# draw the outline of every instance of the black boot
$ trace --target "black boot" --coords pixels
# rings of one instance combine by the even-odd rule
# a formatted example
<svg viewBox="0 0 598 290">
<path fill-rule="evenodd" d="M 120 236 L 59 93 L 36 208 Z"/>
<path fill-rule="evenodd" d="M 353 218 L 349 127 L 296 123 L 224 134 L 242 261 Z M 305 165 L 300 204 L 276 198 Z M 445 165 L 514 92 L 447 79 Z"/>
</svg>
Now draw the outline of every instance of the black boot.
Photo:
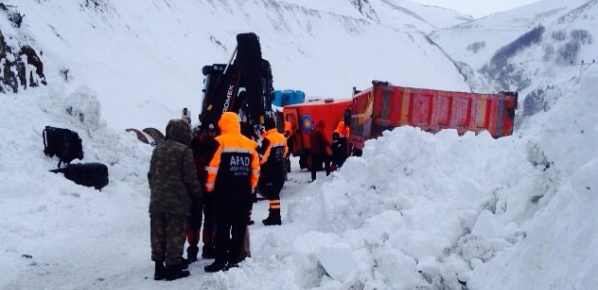
<svg viewBox="0 0 598 290">
<path fill-rule="evenodd" d="M 180 262 L 179 266 L 184 270 L 187 270 L 190 263 L 188 260 L 183 257 L 180 258 Z"/>
<path fill-rule="evenodd" d="M 206 259 L 214 259 L 215 257 L 215 247 L 212 245 L 204 245 L 202 249 L 202 257 Z"/>
<path fill-rule="evenodd" d="M 161 261 L 156 261 L 155 263 L 155 267 L 154 280 L 162 280 L 166 278 L 166 270 L 163 262 Z"/>
<path fill-rule="evenodd" d="M 166 281 L 170 281 L 190 276 L 190 272 L 188 270 L 184 270 L 182 265 L 180 264 L 178 265 L 166 266 Z"/>
<path fill-rule="evenodd" d="M 261 222 L 266 226 L 275 225 L 279 225 L 283 224 L 281 222 L 280 209 L 271 209 L 269 213 L 269 217 Z"/>
<path fill-rule="evenodd" d="M 189 246 L 186 251 L 187 251 L 187 260 L 188 264 L 190 264 L 197 261 L 197 257 L 199 250 L 198 246 Z"/>
<path fill-rule="evenodd" d="M 216 261 L 210 265 L 205 266 L 204 268 L 205 272 L 209 272 L 209 273 L 221 271 L 227 269 L 227 264 L 224 262 Z"/>
</svg>

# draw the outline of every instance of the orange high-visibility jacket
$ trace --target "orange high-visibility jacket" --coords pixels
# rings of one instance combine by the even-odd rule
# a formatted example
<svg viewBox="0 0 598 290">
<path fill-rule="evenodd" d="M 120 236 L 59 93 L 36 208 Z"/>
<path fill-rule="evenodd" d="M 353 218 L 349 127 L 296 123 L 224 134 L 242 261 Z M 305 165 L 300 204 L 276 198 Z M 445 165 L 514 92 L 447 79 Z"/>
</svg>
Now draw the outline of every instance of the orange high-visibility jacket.
<svg viewBox="0 0 598 290">
<path fill-rule="evenodd" d="M 258 151 L 260 155 L 261 173 L 266 181 L 284 181 L 285 171 L 285 158 L 288 153 L 287 139 L 274 128 L 265 132 L 262 142 L 262 145 Z"/>
<path fill-rule="evenodd" d="M 207 169 L 208 173 L 206 187 L 208 193 L 216 191 L 221 196 L 246 198 L 252 194 L 257 184 L 260 172 L 259 157 L 256 149 L 257 143 L 249 139 L 241 134 L 238 116 L 235 113 L 227 112 L 222 115 L 218 125 L 221 131 L 221 135 L 215 138 L 219 146 L 209 164 Z"/>
<path fill-rule="evenodd" d="M 262 148 L 265 148 L 264 152 L 262 156 L 260 156 L 260 165 L 264 164 L 267 162 L 273 162 L 278 161 L 282 162 L 288 153 L 287 142 L 286 138 L 281 134 L 275 128 L 265 132 L 264 136 L 264 140 L 262 142 Z"/>
<path fill-rule="evenodd" d="M 338 124 L 336 129 L 334 130 L 333 135 L 334 133 L 338 134 L 338 137 L 341 138 L 348 138 L 350 134 L 350 128 L 346 126 L 345 125 L 344 121 L 340 121 Z"/>
</svg>

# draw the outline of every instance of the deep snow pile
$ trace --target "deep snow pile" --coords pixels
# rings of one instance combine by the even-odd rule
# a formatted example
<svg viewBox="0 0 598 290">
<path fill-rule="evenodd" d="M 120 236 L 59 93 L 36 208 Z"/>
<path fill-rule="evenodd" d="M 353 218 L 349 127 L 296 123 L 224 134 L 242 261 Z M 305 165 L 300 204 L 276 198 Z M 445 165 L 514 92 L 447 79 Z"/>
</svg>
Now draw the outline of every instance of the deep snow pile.
<svg viewBox="0 0 598 290">
<path fill-rule="evenodd" d="M 592 289 L 598 284 L 593 275 L 597 268 L 598 238 L 595 226 L 598 215 L 592 208 L 596 201 L 596 170 L 598 155 L 598 115 L 593 111 L 598 101 L 592 94 L 597 88 L 598 73 L 568 83 L 550 111 L 533 116 L 518 136 L 494 140 L 488 134 L 459 136 L 451 130 L 432 135 L 413 128 L 400 128 L 368 143 L 363 158 L 350 158 L 340 172 L 311 184 L 301 185 L 309 177 L 307 172 L 294 172 L 283 193 L 283 226 L 266 228 L 260 225 L 251 227 L 253 258 L 227 273 L 205 274 L 201 268 L 209 261 L 203 260 L 191 267 L 192 277 L 172 283 L 157 283 L 147 278 L 150 274 L 147 204 L 149 191 L 145 177 L 151 148 L 128 135 L 114 133 L 103 124 L 99 108 L 94 101 L 94 92 L 84 88 L 71 92 L 60 89 L 15 97 L 3 96 L 6 106 L 0 107 L 2 116 L 21 116 L 7 119 L 1 126 L 5 142 L 0 144 L 0 211 L 9 218 L 0 220 L 1 253 L 0 286 L 4 289 L 176 289 L 187 287 L 203 289 L 401 289 L 461 289 L 463 283 L 474 289 L 538 289 L 555 288 Z M 47 124 L 75 128 L 84 141 L 85 161 L 99 161 L 110 165 L 111 183 L 101 192 L 78 186 L 46 170 L 56 167 L 56 161 L 42 156 L 41 131 Z M 265 203 L 258 203 L 254 213 L 256 221 L 265 216 Z"/>
<path fill-rule="evenodd" d="M 33 90 L 17 96 L 0 95 L 2 101 L 0 130 L 3 141 L 0 145 L 0 211 L 3 217 L 0 221 L 0 283 L 1 289 L 33 289 L 43 287 L 47 289 L 79 289 L 90 287 L 90 278 L 80 284 L 73 276 L 110 271 L 129 271 L 131 266 L 121 261 L 133 252 L 146 250 L 133 245 L 140 243 L 134 233 L 146 230 L 136 222 L 146 216 L 149 193 L 146 180 L 147 167 L 151 150 L 149 146 L 144 146 L 133 136 L 115 132 L 107 128 L 101 116 L 101 108 L 93 91 L 83 87 L 71 92 L 56 86 L 53 90 Z M 58 159 L 44 156 L 43 149 L 42 131 L 46 125 L 72 129 L 78 133 L 83 142 L 84 158 L 73 162 L 101 162 L 109 166 L 110 184 L 100 192 L 74 184 L 58 174 L 47 172 L 57 167 Z"/>
<path fill-rule="evenodd" d="M 525 120 L 514 136 L 495 140 L 486 134 L 458 136 L 451 130 L 432 135 L 412 128 L 400 128 L 367 145 L 363 158 L 351 158 L 340 172 L 307 185 L 307 172 L 293 172 L 283 192 L 283 226 L 265 228 L 258 223 L 266 214 L 266 203 L 257 203 L 253 215 L 258 224 L 251 227 L 253 258 L 227 273 L 204 274 L 205 259 L 191 266 L 192 277 L 169 283 L 152 281 L 149 257 L 148 190 L 146 176 L 151 148 L 119 130 L 132 124 L 152 124 L 161 130 L 167 119 L 177 116 L 180 105 L 198 102 L 197 73 L 202 64 L 229 57 L 236 28 L 252 23 L 265 40 L 291 34 L 297 38 L 263 45 L 265 53 L 283 73 L 274 76 L 282 84 L 301 84 L 329 94 L 357 79 L 366 83 L 380 75 L 405 85 L 451 89 L 466 87 L 448 60 L 417 34 L 406 34 L 391 27 L 377 26 L 364 19 L 310 9 L 282 1 L 228 1 L 151 3 L 143 12 L 122 1 L 99 7 L 29 1 L 20 7 L 31 22 L 6 33 L 23 41 L 37 41 L 48 61 L 48 87 L 30 90 L 20 95 L 0 95 L 0 138 L 0 244 L 0 289 L 451 289 L 522 289 L 596 289 L 598 282 L 593 275 L 598 269 L 598 214 L 593 208 L 597 201 L 598 131 L 597 69 L 591 68 L 580 79 L 573 68 L 542 73 L 543 65 L 521 66 L 526 74 L 539 76 L 539 82 L 548 83 L 554 77 L 553 87 L 542 96 L 547 105 Z M 58 162 L 43 155 L 41 132 L 46 125 L 72 128 L 82 136 L 86 162 L 103 162 L 109 166 L 111 183 L 100 192 L 74 184 L 50 172 Z M 497 43 L 486 42 L 487 58 L 467 56 L 481 67 L 507 39 L 503 33 Z M 195 28 L 215 22 L 223 15 L 231 15 L 232 26 L 210 27 L 214 34 Z M 166 57 L 156 38 L 172 45 L 174 39 L 189 39 L 186 47 L 171 45 Z M 59 69 L 71 67 L 73 80 L 61 85 Z M 515 62 L 543 49 L 540 45 L 511 59 Z M 529 10 L 508 25 L 528 24 Z M 565 24 L 568 33 L 589 23 L 585 21 Z M 391 59 L 363 57 L 363 50 L 375 55 L 388 55 Z M 552 10 L 538 19 L 554 16 L 563 10 Z M 178 23 L 186 29 L 173 29 L 164 23 Z M 401 44 L 401 54 L 388 54 Z M 238 16 L 251 11 L 250 21 Z M 313 70 L 313 64 L 323 65 L 323 71 Z M 488 17 L 487 27 L 498 25 Z M 322 42 L 334 35 L 336 42 Z M 590 43 L 580 51 L 588 54 Z M 464 46 L 468 41 L 453 41 Z M 86 45 L 108 39 L 113 41 Z"/>
<path fill-rule="evenodd" d="M 447 131 L 432 135 L 410 128 L 399 128 L 366 145 L 363 158 L 351 158 L 332 181 L 307 187 L 304 194 L 309 196 L 290 205 L 286 221 L 308 233 L 299 235 L 271 232 L 260 249 L 266 256 L 257 255 L 239 271 L 231 272 L 226 286 L 235 289 L 351 289 L 461 289 L 466 285 L 472 289 L 592 289 L 598 286 L 594 273 L 598 267 L 598 233 L 595 226 L 598 214 L 592 209 L 598 198 L 598 183 L 595 176 L 598 159 L 598 114 L 594 111 L 598 102 L 593 93 L 597 88 L 598 73 L 564 84 L 564 89 L 569 92 L 560 97 L 551 111 L 534 116 L 518 136 L 495 140 L 486 134 L 458 137 L 455 132 Z M 259 265 L 271 265 L 266 272 L 259 272 Z"/>
</svg>

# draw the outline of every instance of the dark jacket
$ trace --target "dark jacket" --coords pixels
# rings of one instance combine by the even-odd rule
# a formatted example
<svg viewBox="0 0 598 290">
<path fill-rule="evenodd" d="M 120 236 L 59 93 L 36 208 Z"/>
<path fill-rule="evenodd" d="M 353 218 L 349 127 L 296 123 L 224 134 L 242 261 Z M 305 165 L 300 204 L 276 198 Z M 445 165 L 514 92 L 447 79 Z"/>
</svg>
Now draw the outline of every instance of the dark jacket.
<svg viewBox="0 0 598 290">
<path fill-rule="evenodd" d="M 201 199 L 202 192 L 200 186 L 197 176 L 192 152 L 189 146 L 191 139 L 191 131 L 189 125 L 185 120 L 171 120 L 168 124 L 166 131 L 166 139 L 155 147 L 152 155 L 148 177 L 151 192 L 149 210 L 150 213 L 165 213 L 172 214 L 189 215 L 189 209 L 193 199 Z"/>
<path fill-rule="evenodd" d="M 198 179 L 201 185 L 202 192 L 206 192 L 205 186 L 207 179 L 207 173 L 206 169 L 215 152 L 218 147 L 218 143 L 215 141 L 215 137 L 210 135 L 208 132 L 208 128 L 200 132 L 191 142 L 191 147 L 193 152 Z"/>
<path fill-rule="evenodd" d="M 310 154 L 317 154 L 326 153 L 326 148 L 331 146 L 330 142 L 326 139 L 324 131 L 325 127 L 325 123 L 322 121 L 318 121 L 315 128 L 310 132 Z"/>
</svg>

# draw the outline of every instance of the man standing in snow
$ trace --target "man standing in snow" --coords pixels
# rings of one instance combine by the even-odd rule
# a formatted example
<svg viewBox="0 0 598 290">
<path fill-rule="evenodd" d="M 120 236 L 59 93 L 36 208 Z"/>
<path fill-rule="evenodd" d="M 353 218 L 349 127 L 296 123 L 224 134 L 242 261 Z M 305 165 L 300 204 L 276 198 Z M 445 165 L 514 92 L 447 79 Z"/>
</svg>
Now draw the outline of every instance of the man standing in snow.
<svg viewBox="0 0 598 290">
<path fill-rule="evenodd" d="M 269 216 L 261 222 L 266 226 L 273 225 L 281 225 L 280 200 L 280 193 L 285 181 L 285 158 L 288 153 L 287 140 L 284 136 L 277 131 L 274 119 L 266 119 L 265 124 L 266 131 L 261 146 L 258 151 L 261 159 L 260 163 L 261 167 L 260 190 L 269 201 Z"/>
<path fill-rule="evenodd" d="M 203 223 L 203 241 L 202 258 L 213 259 L 215 254 L 215 248 L 214 244 L 215 234 L 215 214 L 210 196 L 205 195 L 201 205 L 192 206 L 190 216 L 187 225 L 187 241 L 189 245 L 187 249 L 187 259 L 189 263 L 197 261 L 197 257 L 199 250 L 198 246 L 200 239 L 200 233 L 202 222 L 202 209 L 204 218 Z M 195 164 L 197 173 L 197 177 L 202 188 L 202 192 L 206 192 L 205 184 L 207 179 L 207 173 L 206 169 L 218 145 L 214 140 L 216 132 L 213 124 L 206 124 L 201 126 L 200 130 L 196 137 L 191 141 L 191 146 L 195 160 Z"/>
<path fill-rule="evenodd" d="M 327 177 L 330 173 L 330 158 L 326 152 L 327 148 L 330 148 L 331 146 L 330 142 L 326 139 L 324 131 L 325 127 L 325 123 L 322 121 L 318 121 L 315 128 L 310 132 L 310 153 L 312 162 L 311 167 L 311 175 L 312 181 L 316 181 L 316 172 L 318 167 L 323 163 L 324 163 L 326 173 Z"/>
<path fill-rule="evenodd" d="M 208 173 L 206 187 L 206 195 L 213 195 L 216 213 L 216 255 L 214 263 L 204 268 L 206 272 L 215 272 L 234 267 L 239 263 L 244 244 L 244 238 L 246 233 L 250 210 L 253 200 L 253 193 L 259 177 L 259 157 L 256 151 L 257 143 L 242 135 L 239 119 L 236 113 L 227 112 L 222 115 L 218 125 L 222 134 L 215 139 L 219 145 L 207 169 Z"/>
<path fill-rule="evenodd" d="M 348 148 L 347 150 L 348 143 L 347 141 L 350 134 L 350 128 L 346 126 L 344 121 L 340 121 L 332 135 L 332 152 L 333 157 L 332 159 L 334 164 L 337 169 L 342 167 L 348 156 Z"/>
<path fill-rule="evenodd" d="M 191 275 L 186 269 L 181 260 L 184 248 L 185 238 L 185 227 L 192 203 L 201 205 L 201 190 L 195 168 L 192 151 L 189 146 L 192 138 L 190 126 L 186 121 L 179 119 L 169 121 L 166 130 L 166 139 L 155 148 L 152 155 L 148 177 L 151 192 L 149 210 L 150 216 L 152 259 L 155 263 L 155 269 L 154 280 L 160 280 L 165 279 L 170 281 Z"/>
</svg>

